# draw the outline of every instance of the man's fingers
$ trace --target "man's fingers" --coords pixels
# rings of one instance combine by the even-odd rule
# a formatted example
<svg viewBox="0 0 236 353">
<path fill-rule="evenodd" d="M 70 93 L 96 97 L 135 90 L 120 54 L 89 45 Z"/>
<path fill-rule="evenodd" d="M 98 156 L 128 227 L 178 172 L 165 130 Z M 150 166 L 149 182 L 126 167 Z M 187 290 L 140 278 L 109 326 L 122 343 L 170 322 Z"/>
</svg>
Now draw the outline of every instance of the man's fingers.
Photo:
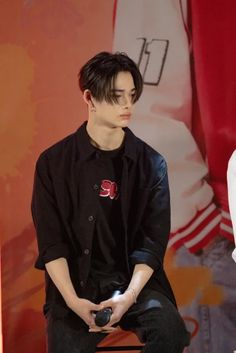
<svg viewBox="0 0 236 353">
<path fill-rule="evenodd" d="M 90 327 L 96 326 L 95 321 L 93 316 L 90 316 L 90 317 L 87 324 L 88 324 L 89 328 Z"/>
<path fill-rule="evenodd" d="M 113 299 L 110 299 L 103 301 L 99 304 L 102 305 L 105 309 L 107 307 L 111 307 L 115 304 L 114 303 Z"/>
<path fill-rule="evenodd" d="M 104 327 L 102 328 L 89 328 L 89 332 L 97 333 L 99 332 L 106 333 L 110 333 L 115 331 L 116 330 L 118 329 L 114 327 Z"/>
<path fill-rule="evenodd" d="M 112 326 L 120 320 L 116 318 L 117 317 L 111 316 L 111 318 L 109 322 L 107 327 L 111 327 Z"/>
<path fill-rule="evenodd" d="M 109 333 L 113 332 L 117 330 L 117 327 L 106 326 L 102 328 L 101 332 L 108 333 Z"/>
<path fill-rule="evenodd" d="M 105 332 L 109 333 L 114 331 L 117 328 L 111 327 L 106 326 L 104 327 L 99 327 L 95 325 L 90 325 L 89 330 L 89 332 Z"/>
<path fill-rule="evenodd" d="M 99 304 L 102 306 L 103 306 L 103 308 L 111 307 L 110 301 L 108 300 L 106 301 L 104 301 Z"/>
<path fill-rule="evenodd" d="M 91 309 L 93 311 L 99 311 L 103 309 L 104 309 L 104 305 L 101 303 L 99 304 L 92 304 Z"/>
<path fill-rule="evenodd" d="M 89 332 L 102 332 L 102 328 L 94 327 L 90 327 L 89 330 Z"/>
</svg>

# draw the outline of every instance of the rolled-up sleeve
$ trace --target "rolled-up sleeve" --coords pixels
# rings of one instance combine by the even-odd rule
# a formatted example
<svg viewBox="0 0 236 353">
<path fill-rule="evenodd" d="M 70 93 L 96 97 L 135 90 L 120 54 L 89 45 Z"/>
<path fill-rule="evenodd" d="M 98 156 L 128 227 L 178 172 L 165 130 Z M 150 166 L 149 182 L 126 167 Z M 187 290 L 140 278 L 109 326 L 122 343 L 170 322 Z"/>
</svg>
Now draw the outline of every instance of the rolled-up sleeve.
<svg viewBox="0 0 236 353">
<path fill-rule="evenodd" d="M 141 245 L 136 249 L 135 249 L 131 255 L 131 261 L 133 265 L 142 263 L 148 265 L 155 270 L 158 270 L 162 266 L 165 253 L 169 237 L 170 229 L 170 199 L 168 179 L 166 162 L 163 159 L 160 166 L 161 172 L 161 176 L 158 181 L 149 191 L 149 196 L 148 196 L 144 214 L 137 236 Z"/>
<path fill-rule="evenodd" d="M 65 239 L 65 233 L 57 205 L 55 195 L 53 188 L 52 175 L 51 175 L 47 157 L 41 156 L 37 162 L 35 171 L 31 210 L 36 232 L 39 254 L 38 258 L 34 266 L 39 269 L 45 269 L 45 263 L 46 263 L 61 257 L 67 258 L 69 254 L 69 249 Z"/>
</svg>

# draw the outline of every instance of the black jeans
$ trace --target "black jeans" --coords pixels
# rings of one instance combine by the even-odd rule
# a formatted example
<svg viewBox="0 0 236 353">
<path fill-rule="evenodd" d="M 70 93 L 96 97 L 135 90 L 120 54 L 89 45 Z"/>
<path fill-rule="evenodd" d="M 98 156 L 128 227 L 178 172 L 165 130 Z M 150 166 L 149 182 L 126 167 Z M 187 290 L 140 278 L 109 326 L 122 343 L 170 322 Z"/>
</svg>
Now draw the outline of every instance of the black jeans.
<svg viewBox="0 0 236 353">
<path fill-rule="evenodd" d="M 122 318 L 119 324 L 124 330 L 128 330 L 137 334 L 141 342 L 146 343 L 141 353 L 182 353 L 185 346 L 189 345 L 190 338 L 190 334 L 187 332 L 183 321 L 174 305 L 162 294 L 151 290 L 143 290 L 138 299 L 138 303 L 133 305 Z M 79 317 L 72 313 L 69 314 L 63 318 L 54 319 L 49 313 L 47 320 L 47 325 L 48 353 L 95 353 L 96 345 L 100 342 L 108 335 L 104 333 L 89 333 L 88 328 Z"/>
</svg>

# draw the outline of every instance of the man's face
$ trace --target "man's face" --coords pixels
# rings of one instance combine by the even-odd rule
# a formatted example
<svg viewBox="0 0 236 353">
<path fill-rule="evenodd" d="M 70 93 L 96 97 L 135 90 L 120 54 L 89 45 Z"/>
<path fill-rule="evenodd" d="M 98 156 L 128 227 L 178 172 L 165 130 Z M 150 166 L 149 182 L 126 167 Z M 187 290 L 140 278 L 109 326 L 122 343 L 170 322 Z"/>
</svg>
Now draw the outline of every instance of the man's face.
<svg viewBox="0 0 236 353">
<path fill-rule="evenodd" d="M 94 114 L 94 121 L 97 125 L 111 127 L 109 128 L 122 127 L 127 127 L 133 112 L 133 101 L 135 94 L 135 88 L 132 76 L 129 72 L 119 72 L 115 81 L 114 86 L 114 94 L 117 100 L 117 103 L 109 103 L 104 100 L 101 102 L 94 100 L 95 111 Z"/>
</svg>

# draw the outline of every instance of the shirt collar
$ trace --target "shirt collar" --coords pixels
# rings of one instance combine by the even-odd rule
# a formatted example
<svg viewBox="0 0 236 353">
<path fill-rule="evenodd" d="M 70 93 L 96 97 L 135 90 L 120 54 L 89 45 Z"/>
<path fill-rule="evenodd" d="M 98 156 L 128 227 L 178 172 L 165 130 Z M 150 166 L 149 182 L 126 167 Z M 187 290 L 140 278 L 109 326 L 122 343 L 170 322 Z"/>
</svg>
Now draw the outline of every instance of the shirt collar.
<svg viewBox="0 0 236 353">
<path fill-rule="evenodd" d="M 77 143 L 79 154 L 79 158 L 82 162 L 83 161 L 88 159 L 97 153 L 97 149 L 93 147 L 91 143 L 90 142 L 89 136 L 86 129 L 87 121 L 85 121 L 76 132 Z M 125 139 L 124 156 L 136 161 L 137 157 L 137 151 L 136 153 L 137 145 L 137 139 L 136 137 L 129 128 L 124 128 L 125 134 Z"/>
</svg>

